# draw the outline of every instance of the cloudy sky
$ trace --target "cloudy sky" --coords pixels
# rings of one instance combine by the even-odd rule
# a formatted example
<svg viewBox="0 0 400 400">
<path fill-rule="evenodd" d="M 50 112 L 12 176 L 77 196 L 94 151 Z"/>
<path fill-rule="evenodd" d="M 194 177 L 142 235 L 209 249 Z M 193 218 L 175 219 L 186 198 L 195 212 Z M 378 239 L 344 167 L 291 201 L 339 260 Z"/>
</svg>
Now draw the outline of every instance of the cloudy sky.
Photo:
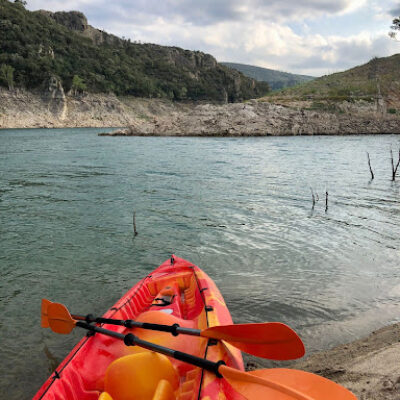
<svg viewBox="0 0 400 400">
<path fill-rule="evenodd" d="M 381 57 L 400 52 L 400 43 L 389 38 L 387 34 L 393 17 L 400 15 L 400 0 L 178 0 L 28 0 L 28 8 L 32 10 L 45 9 L 54 11 L 67 10 L 78 10 L 84 12 L 91 25 L 126 38 L 165 45 L 172 45 L 193 50 L 200 50 L 214 55 L 218 61 L 228 61 L 254 65 L 296 73 L 318 76 L 343 70 L 366 62 L 375 56 Z"/>
</svg>

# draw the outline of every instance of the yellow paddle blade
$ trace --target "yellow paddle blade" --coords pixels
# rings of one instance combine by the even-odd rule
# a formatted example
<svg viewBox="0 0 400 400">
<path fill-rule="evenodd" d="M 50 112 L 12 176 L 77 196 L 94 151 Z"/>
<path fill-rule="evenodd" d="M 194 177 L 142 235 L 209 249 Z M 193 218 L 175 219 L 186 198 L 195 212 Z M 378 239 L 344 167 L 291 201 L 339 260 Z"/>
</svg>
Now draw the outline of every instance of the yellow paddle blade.
<svg viewBox="0 0 400 400">
<path fill-rule="evenodd" d="M 357 400 L 356 396 L 343 387 L 329 380 L 314 374 L 298 370 L 284 369 L 265 369 L 248 372 L 239 371 L 225 366 L 220 366 L 219 371 L 235 390 L 249 400 L 262 400 L 270 398 L 276 400 Z"/>
<path fill-rule="evenodd" d="M 47 312 L 47 316 L 49 325 L 52 331 L 61 334 L 68 334 L 74 329 L 76 321 L 72 318 L 67 308 L 63 305 L 59 303 L 52 303 L 48 305 Z"/>
<path fill-rule="evenodd" d="M 49 328 L 48 315 L 47 317 L 48 306 L 52 303 L 48 300 L 43 298 L 41 304 L 41 327 L 44 328 Z"/>
</svg>

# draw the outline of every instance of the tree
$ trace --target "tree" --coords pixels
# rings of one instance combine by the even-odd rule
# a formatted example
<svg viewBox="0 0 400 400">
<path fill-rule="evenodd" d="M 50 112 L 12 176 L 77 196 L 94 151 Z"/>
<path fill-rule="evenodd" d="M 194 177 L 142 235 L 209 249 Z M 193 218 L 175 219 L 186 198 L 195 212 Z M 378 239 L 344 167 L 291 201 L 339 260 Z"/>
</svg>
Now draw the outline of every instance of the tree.
<svg viewBox="0 0 400 400">
<path fill-rule="evenodd" d="M 87 87 L 82 78 L 81 79 L 78 75 L 74 75 L 72 82 L 72 90 L 75 96 L 77 93 L 81 93 L 86 90 Z"/>
<path fill-rule="evenodd" d="M 0 81 L 3 85 L 7 85 L 9 90 L 12 90 L 14 86 L 14 68 L 11 66 L 6 64 L 2 64 L 0 67 Z"/>
<path fill-rule="evenodd" d="M 27 5 L 27 1 L 23 0 L 14 0 L 14 3 L 19 4 L 25 7 Z"/>
<path fill-rule="evenodd" d="M 400 17 L 393 19 L 393 25 L 391 25 L 391 31 L 389 32 L 389 36 L 394 39 L 397 40 L 397 32 L 395 31 L 400 31 Z"/>
</svg>

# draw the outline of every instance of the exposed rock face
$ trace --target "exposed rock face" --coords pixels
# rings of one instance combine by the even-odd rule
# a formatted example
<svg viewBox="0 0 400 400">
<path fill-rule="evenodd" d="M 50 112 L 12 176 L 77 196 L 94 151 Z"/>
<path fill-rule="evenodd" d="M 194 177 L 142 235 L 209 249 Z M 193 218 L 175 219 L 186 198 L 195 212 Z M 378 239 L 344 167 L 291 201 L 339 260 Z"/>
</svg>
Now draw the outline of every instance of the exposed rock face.
<svg viewBox="0 0 400 400">
<path fill-rule="evenodd" d="M 43 93 L 43 100 L 48 104 L 48 108 L 49 112 L 57 117 L 61 120 L 64 120 L 66 116 L 67 110 L 66 98 L 60 79 L 54 76 L 50 76 L 49 80 Z"/>
<path fill-rule="evenodd" d="M 51 79 L 48 86 L 40 93 L 34 93 L 18 89 L 10 91 L 0 87 L 0 128 L 36 128 L 43 127 L 47 128 L 60 127 L 123 127 L 137 123 L 142 120 L 156 115 L 163 116 L 176 112 L 185 106 L 159 99 L 154 100 L 131 97 L 118 98 L 114 95 L 96 94 L 89 94 L 76 97 L 65 94 L 61 89 L 57 80 Z"/>
<path fill-rule="evenodd" d="M 68 29 L 83 32 L 88 27 L 88 23 L 87 19 L 83 13 L 76 11 L 71 11 L 69 12 L 58 12 L 47 14 L 50 16 L 57 22 L 67 27 Z"/>
<path fill-rule="evenodd" d="M 88 24 L 86 16 L 81 12 L 76 11 L 62 12 L 55 12 L 55 13 L 45 10 L 38 11 L 55 20 L 58 23 L 62 25 L 71 30 L 81 34 L 84 36 L 89 38 L 97 45 L 104 43 L 110 44 L 111 45 L 122 44 L 123 40 L 116 36 L 95 28 Z"/>
<path fill-rule="evenodd" d="M 109 135 L 120 135 L 237 136 L 339 134 L 400 133 L 400 116 L 388 114 L 383 118 L 378 116 L 373 105 L 363 104 L 341 104 L 340 112 L 334 113 L 308 110 L 300 107 L 288 107 L 269 103 L 253 101 L 223 105 L 178 103 L 157 99 L 143 99 L 132 97 L 117 97 L 113 95 L 95 94 L 82 95 L 77 97 L 66 95 L 63 91 L 59 81 L 53 77 L 43 93 L 34 94 L 30 92 L 18 90 L 10 91 L 0 88 L 0 128 L 47 127 L 130 127 Z"/>
<path fill-rule="evenodd" d="M 255 136 L 278 135 L 352 134 L 375 133 L 400 133 L 400 119 L 395 117 L 377 118 L 374 114 L 364 115 L 362 112 L 359 116 L 354 108 L 352 114 L 346 114 L 323 112 L 289 108 L 278 105 L 263 102 L 251 101 L 252 102 L 221 105 L 198 105 L 184 111 L 178 110 L 166 116 L 137 121 L 125 130 L 109 134 L 110 135 L 159 135 L 184 136 L 188 135 L 197 136 Z"/>
</svg>

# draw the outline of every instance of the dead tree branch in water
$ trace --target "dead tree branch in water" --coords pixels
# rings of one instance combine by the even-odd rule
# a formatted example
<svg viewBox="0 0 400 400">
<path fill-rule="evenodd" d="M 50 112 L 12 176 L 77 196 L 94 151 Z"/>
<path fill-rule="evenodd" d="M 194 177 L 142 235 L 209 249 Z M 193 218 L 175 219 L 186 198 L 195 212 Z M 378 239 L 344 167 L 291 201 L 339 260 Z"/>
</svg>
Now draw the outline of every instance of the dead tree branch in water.
<svg viewBox="0 0 400 400">
<path fill-rule="evenodd" d="M 316 200 L 312 187 L 310 187 L 312 196 L 312 210 L 313 210 L 315 206 Z"/>
<path fill-rule="evenodd" d="M 137 236 L 138 234 L 136 227 L 136 212 L 133 212 L 133 225 L 134 235 Z"/>
<path fill-rule="evenodd" d="M 374 175 L 371 165 L 369 153 L 367 151 L 368 163 L 371 175 L 371 180 L 375 179 L 374 178 Z"/>
<path fill-rule="evenodd" d="M 400 163 L 400 149 L 399 152 L 399 158 L 397 162 L 396 166 L 394 166 L 393 152 L 391 148 L 390 153 L 391 151 L 391 156 L 392 174 L 392 181 L 395 181 L 396 174 Z"/>
<path fill-rule="evenodd" d="M 329 211 L 328 210 L 328 191 L 326 191 L 326 195 L 325 208 L 325 212 Z"/>
</svg>

